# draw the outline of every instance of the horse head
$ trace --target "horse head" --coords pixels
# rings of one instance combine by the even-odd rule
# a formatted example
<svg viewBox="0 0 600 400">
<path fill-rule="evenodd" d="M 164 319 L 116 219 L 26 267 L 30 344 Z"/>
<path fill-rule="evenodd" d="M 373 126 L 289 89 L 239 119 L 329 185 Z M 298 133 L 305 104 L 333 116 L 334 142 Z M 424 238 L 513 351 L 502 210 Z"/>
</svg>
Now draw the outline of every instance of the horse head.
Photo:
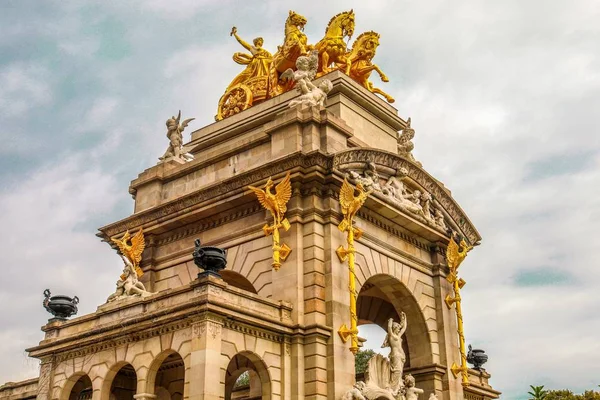
<svg viewBox="0 0 600 400">
<path fill-rule="evenodd" d="M 288 29 L 292 27 L 294 27 L 302 31 L 304 30 L 304 26 L 306 25 L 307 21 L 307 19 L 303 16 L 295 12 L 290 10 L 288 18 L 287 18 L 285 26 L 286 26 L 286 34 L 288 30 Z"/>
</svg>

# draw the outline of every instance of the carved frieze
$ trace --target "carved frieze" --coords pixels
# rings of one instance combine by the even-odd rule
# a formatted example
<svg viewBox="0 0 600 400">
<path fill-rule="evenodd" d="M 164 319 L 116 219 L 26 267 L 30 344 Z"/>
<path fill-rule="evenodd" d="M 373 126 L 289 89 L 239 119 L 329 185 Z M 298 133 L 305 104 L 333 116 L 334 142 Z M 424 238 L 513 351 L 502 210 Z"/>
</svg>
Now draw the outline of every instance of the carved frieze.
<svg viewBox="0 0 600 400">
<path fill-rule="evenodd" d="M 442 210 L 446 212 L 455 225 L 472 245 L 482 239 L 462 210 L 451 197 L 446 189 L 436 180 L 414 163 L 395 154 L 380 150 L 372 149 L 358 148 L 343 151 L 334 155 L 333 160 L 333 168 L 344 172 L 356 167 L 356 165 L 372 163 L 378 170 L 381 166 L 391 171 L 399 171 L 416 183 L 433 198 L 429 199 L 425 196 L 431 211 L 431 202 L 436 201 Z M 434 212 L 433 217 L 434 221 L 442 230 L 443 211 Z M 413 191 L 412 197 L 405 200 L 412 200 L 416 204 Z M 417 194 L 422 197 L 422 191 Z M 417 207 L 414 214 L 418 213 Z"/>
<path fill-rule="evenodd" d="M 126 219 L 104 227 L 99 235 L 106 240 L 129 229 L 133 230 L 150 223 L 158 221 L 168 216 L 177 216 L 209 200 L 223 195 L 242 191 L 249 185 L 297 167 L 306 168 L 317 166 L 328 172 L 334 169 L 345 171 L 355 169 L 357 165 L 367 166 L 371 162 L 381 179 L 379 183 L 383 192 L 385 186 L 394 171 L 405 171 L 408 179 L 420 186 L 419 193 L 425 199 L 419 199 L 419 204 L 428 202 L 434 223 L 429 226 L 438 226 L 440 231 L 445 231 L 444 225 L 459 231 L 473 244 L 479 241 L 481 237 L 459 206 L 441 184 L 416 164 L 393 153 L 375 149 L 355 148 L 342 151 L 334 155 L 327 155 L 317 151 L 309 154 L 296 153 L 278 162 L 236 176 L 182 197 L 166 204 L 134 215 Z M 255 211 L 248 209 L 217 221 L 207 220 L 193 227 L 178 231 L 175 235 L 158 239 L 160 244 L 167 243 L 212 227 L 232 219 L 241 218 Z M 405 194 L 415 197 L 414 189 Z M 432 196 L 430 200 L 425 193 Z M 404 201 L 405 206 L 411 205 Z M 395 204 L 390 200 L 391 206 Z"/>
</svg>

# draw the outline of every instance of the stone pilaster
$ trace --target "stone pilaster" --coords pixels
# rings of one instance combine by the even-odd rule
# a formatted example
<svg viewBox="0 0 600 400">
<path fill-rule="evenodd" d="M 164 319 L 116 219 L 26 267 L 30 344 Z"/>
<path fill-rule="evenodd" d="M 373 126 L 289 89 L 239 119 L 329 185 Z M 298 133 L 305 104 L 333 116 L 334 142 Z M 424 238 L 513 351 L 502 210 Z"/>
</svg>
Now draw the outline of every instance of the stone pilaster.
<svg viewBox="0 0 600 400">
<path fill-rule="evenodd" d="M 189 372 L 194 379 L 190 379 L 189 390 L 189 400 L 218 400 L 223 397 L 225 389 L 220 377 L 221 367 L 221 336 L 223 323 L 221 319 L 211 315 L 206 315 L 199 321 L 192 325 L 191 358 L 191 364 Z"/>
</svg>

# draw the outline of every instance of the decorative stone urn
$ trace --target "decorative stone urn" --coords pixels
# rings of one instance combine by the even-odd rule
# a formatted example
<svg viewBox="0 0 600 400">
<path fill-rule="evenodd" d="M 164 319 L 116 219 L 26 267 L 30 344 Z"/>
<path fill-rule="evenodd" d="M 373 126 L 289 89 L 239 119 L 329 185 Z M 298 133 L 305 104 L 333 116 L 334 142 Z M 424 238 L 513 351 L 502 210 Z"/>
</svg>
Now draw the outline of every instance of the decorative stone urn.
<svg viewBox="0 0 600 400">
<path fill-rule="evenodd" d="M 79 303 L 79 299 L 76 295 L 73 298 L 62 295 L 51 296 L 50 290 L 46 289 L 43 293 L 45 297 L 43 304 L 44 308 L 55 317 L 48 320 L 49 322 L 56 321 L 65 321 L 69 317 L 77 313 L 77 304 Z"/>
<path fill-rule="evenodd" d="M 221 248 L 206 246 L 201 246 L 201 242 L 200 239 L 195 239 L 195 249 L 193 255 L 195 264 L 205 271 L 198 274 L 198 278 L 211 274 L 220 277 L 219 271 L 225 268 L 227 263 L 226 257 L 227 251 Z"/>
<path fill-rule="evenodd" d="M 483 370 L 482 365 L 488 361 L 488 355 L 481 349 L 473 349 L 470 344 L 468 347 L 469 350 L 467 356 L 467 362 L 473 365 L 475 370 L 481 371 Z"/>
</svg>

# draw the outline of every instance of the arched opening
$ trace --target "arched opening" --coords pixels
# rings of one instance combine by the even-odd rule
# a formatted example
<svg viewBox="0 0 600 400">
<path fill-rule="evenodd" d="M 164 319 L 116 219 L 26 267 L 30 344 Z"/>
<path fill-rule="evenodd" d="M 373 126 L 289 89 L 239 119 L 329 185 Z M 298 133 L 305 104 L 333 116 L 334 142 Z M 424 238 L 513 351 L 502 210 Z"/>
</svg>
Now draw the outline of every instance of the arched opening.
<svg viewBox="0 0 600 400">
<path fill-rule="evenodd" d="M 166 351 L 158 356 L 151 365 L 149 371 L 147 384 L 149 389 L 153 389 L 152 391 L 148 390 L 148 393 L 153 393 L 157 396 L 157 400 L 180 400 L 183 398 L 185 377 L 185 368 L 183 359 L 179 354 L 173 351 Z"/>
<path fill-rule="evenodd" d="M 251 400 L 262 399 L 267 400 L 271 398 L 271 386 L 270 377 L 265 363 L 256 354 L 245 351 L 235 355 L 230 361 L 227 368 L 225 382 L 225 400 Z"/>
<path fill-rule="evenodd" d="M 91 400 L 93 391 L 92 382 L 88 375 L 83 373 L 79 373 L 72 376 L 68 379 L 66 383 L 61 396 L 61 400 Z"/>
<path fill-rule="evenodd" d="M 406 358 L 404 366 L 404 372 L 413 368 L 428 365 L 433 362 L 430 337 L 424 317 L 417 302 L 408 289 L 397 278 L 381 274 L 370 277 L 362 286 L 357 299 L 357 317 L 361 335 L 367 335 L 367 347 L 387 356 L 389 349 L 380 349 L 388 328 L 388 321 L 390 317 L 396 322 L 400 322 L 400 313 L 404 312 L 407 317 L 407 328 L 402 341 L 402 345 Z"/>
<path fill-rule="evenodd" d="M 236 272 L 229 270 L 223 270 L 219 272 L 223 280 L 229 285 L 252 293 L 257 294 L 256 290 L 252 284 L 247 278 L 240 274 Z"/>
<path fill-rule="evenodd" d="M 102 389 L 106 389 L 109 383 L 108 400 L 133 400 L 133 396 L 136 394 L 137 386 L 137 375 L 133 367 L 130 364 L 126 363 L 119 368 L 118 366 L 112 368 L 107 377 Z M 102 399 L 106 399 L 106 395 L 102 394 Z M 110 378 L 112 374 L 114 377 Z"/>
</svg>

